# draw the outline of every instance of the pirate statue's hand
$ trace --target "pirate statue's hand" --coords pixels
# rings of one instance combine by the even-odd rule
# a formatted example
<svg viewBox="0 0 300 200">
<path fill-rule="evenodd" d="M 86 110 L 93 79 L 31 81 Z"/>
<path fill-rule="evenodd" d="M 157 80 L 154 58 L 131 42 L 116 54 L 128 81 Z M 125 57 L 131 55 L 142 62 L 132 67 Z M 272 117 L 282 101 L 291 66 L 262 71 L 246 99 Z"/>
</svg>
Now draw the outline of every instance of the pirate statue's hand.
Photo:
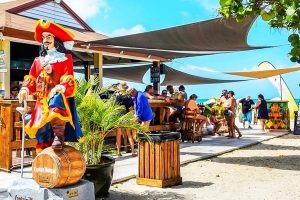
<svg viewBox="0 0 300 200">
<path fill-rule="evenodd" d="M 22 87 L 19 92 L 18 96 L 17 96 L 19 100 L 19 103 L 21 103 L 25 100 L 26 100 L 29 94 L 29 92 L 28 88 L 24 87 Z"/>
<path fill-rule="evenodd" d="M 56 94 L 60 92 L 64 93 L 66 89 L 65 86 L 61 85 L 57 85 L 53 88 L 52 88 L 49 94 L 50 99 L 51 98 Z"/>
</svg>

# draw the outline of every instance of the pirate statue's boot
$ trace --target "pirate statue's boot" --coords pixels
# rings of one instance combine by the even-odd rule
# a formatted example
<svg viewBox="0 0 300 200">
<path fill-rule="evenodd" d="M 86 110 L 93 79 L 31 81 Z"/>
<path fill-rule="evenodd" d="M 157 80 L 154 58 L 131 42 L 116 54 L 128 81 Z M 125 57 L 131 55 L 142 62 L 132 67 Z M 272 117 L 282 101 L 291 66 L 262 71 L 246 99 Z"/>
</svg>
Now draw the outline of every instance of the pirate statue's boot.
<svg viewBox="0 0 300 200">
<path fill-rule="evenodd" d="M 64 139 L 65 139 L 64 135 L 66 122 L 61 120 L 58 118 L 53 118 L 55 119 L 51 120 L 51 124 L 54 134 L 54 140 L 51 147 L 54 149 L 62 149 L 62 148 L 64 144 Z"/>
</svg>

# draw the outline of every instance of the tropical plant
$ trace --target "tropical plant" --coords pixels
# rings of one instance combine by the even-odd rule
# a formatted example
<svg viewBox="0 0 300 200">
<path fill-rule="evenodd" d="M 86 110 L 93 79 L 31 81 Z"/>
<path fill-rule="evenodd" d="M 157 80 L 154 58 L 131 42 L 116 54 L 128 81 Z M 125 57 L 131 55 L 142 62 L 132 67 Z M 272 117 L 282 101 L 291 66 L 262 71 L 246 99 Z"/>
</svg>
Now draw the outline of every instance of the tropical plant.
<svg viewBox="0 0 300 200">
<path fill-rule="evenodd" d="M 88 165 L 93 165 L 100 164 L 101 160 L 102 153 L 104 149 L 105 137 L 112 131 L 116 128 L 120 128 L 122 127 L 131 129 L 141 133 L 145 133 L 145 129 L 142 125 L 137 122 L 135 117 L 134 112 L 129 112 L 125 114 L 121 114 L 125 107 L 116 103 L 114 97 L 107 100 L 103 100 L 97 97 L 104 92 L 109 88 L 93 89 L 92 83 L 87 81 L 81 78 L 78 82 L 77 92 L 75 96 L 75 100 L 77 107 L 78 118 L 80 123 L 83 134 L 78 143 L 73 144 L 76 148 L 82 152 L 85 158 Z"/>
<path fill-rule="evenodd" d="M 220 5 L 219 14 L 227 18 L 232 17 L 236 18 L 237 22 L 242 22 L 246 16 L 254 15 L 261 16 L 263 20 L 268 22 L 271 27 L 276 28 L 283 28 L 293 32 L 288 39 L 292 46 L 291 52 L 288 55 L 291 61 L 300 63 L 300 41 L 299 37 L 300 21 L 300 0 L 220 0 Z"/>
</svg>

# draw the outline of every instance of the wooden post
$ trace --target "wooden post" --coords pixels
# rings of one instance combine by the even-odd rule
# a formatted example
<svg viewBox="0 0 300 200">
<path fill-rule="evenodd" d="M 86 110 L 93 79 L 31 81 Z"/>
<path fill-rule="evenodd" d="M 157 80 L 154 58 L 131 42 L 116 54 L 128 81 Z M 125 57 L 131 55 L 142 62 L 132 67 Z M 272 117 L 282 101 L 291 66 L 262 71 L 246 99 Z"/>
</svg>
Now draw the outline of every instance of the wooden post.
<svg viewBox="0 0 300 200">
<path fill-rule="evenodd" d="M 157 95 L 161 94 L 160 93 L 160 68 L 159 70 L 160 63 L 158 62 L 153 62 L 153 69 L 149 71 L 151 71 L 151 82 L 153 83 L 154 93 Z"/>
<path fill-rule="evenodd" d="M 0 82 L 2 82 L 2 88 L 0 88 L 0 90 L 3 89 L 5 90 L 5 94 L 4 98 L 10 98 L 10 41 L 7 39 L 3 40 L 0 40 L 0 50 L 4 51 L 5 57 L 4 56 L 5 69 L 4 67 L 5 72 L 0 72 Z"/>
<path fill-rule="evenodd" d="M 99 78 L 98 82 L 100 87 L 102 88 L 103 86 L 103 54 L 101 53 L 94 53 L 94 66 L 95 68 L 99 68 Z"/>
<path fill-rule="evenodd" d="M 84 68 L 85 80 L 88 81 L 90 80 L 91 71 L 90 68 L 90 64 L 89 66 L 88 62 L 84 62 Z"/>
</svg>

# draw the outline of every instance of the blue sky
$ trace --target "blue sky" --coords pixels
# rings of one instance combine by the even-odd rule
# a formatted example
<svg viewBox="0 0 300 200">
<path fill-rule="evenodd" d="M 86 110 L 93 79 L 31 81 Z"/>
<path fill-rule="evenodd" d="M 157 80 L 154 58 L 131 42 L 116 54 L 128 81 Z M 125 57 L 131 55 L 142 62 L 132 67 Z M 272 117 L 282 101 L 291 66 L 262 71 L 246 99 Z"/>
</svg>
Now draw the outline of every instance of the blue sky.
<svg viewBox="0 0 300 200">
<path fill-rule="evenodd" d="M 217 17 L 216 9 L 219 7 L 219 0 L 154 0 L 150 1 L 142 0 L 108 0 L 66 0 L 75 11 L 79 13 L 94 30 L 112 36 L 116 36 L 144 32 L 200 21 L 211 19 Z M 195 57 L 175 60 L 169 65 L 177 69 L 193 74 L 206 77 L 224 79 L 233 77 L 219 72 L 232 71 L 237 71 L 256 70 L 258 65 L 264 61 L 269 61 L 277 68 L 294 67 L 296 64 L 289 61 L 287 54 L 290 50 L 290 46 L 287 40 L 289 33 L 285 30 L 272 29 L 264 22 L 259 18 L 254 24 L 249 33 L 248 39 L 248 43 L 255 46 L 272 45 L 284 45 L 274 48 L 216 55 Z M 201 98 L 207 98 L 219 95 L 222 89 L 226 88 L 235 91 L 237 99 L 250 94 L 254 99 L 260 93 L 264 94 L 266 98 L 273 98 L 279 96 L 276 90 L 268 80 L 255 80 L 246 82 L 208 85 L 186 86 L 188 95 L 195 93 Z M 299 86 L 300 81 L 298 79 L 300 72 L 283 75 L 295 98 L 300 98 L 299 91 Z M 142 91 L 146 85 L 131 84 Z M 112 81 L 106 79 L 104 83 L 108 83 Z"/>
</svg>

